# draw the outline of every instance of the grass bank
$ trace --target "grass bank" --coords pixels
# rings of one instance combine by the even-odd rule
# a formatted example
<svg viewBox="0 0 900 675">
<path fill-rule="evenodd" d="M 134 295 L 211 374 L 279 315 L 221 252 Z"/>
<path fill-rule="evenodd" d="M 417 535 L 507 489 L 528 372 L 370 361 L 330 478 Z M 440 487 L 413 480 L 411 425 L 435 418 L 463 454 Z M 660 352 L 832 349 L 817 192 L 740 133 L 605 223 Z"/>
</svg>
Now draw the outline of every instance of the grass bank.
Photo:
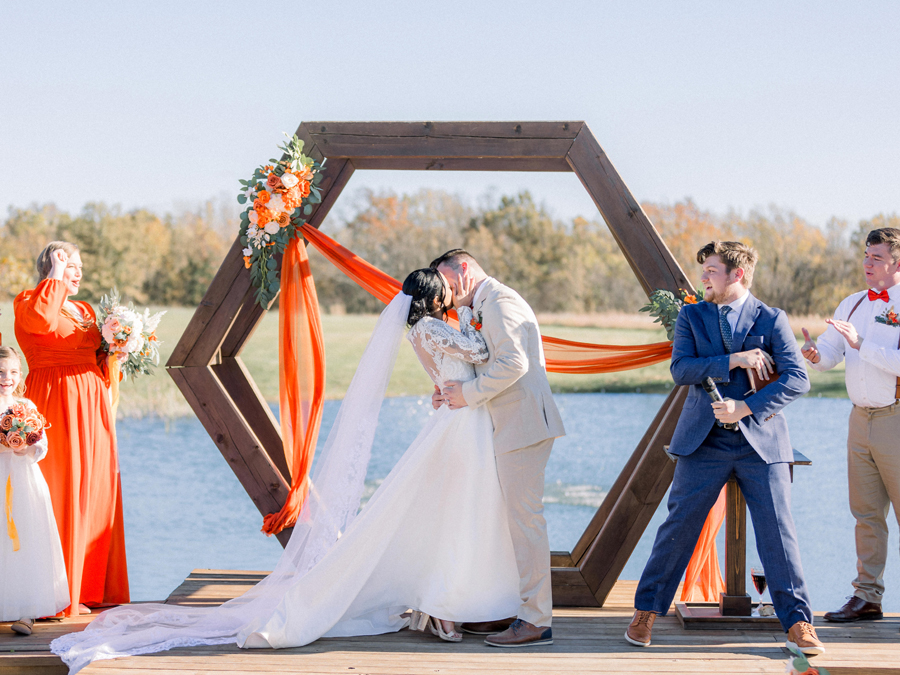
<svg viewBox="0 0 900 675">
<path fill-rule="evenodd" d="M 644 315 L 615 314 L 590 315 L 540 315 L 542 330 L 545 334 L 577 341 L 610 344 L 644 344 L 666 340 L 664 332 Z M 342 398 L 377 319 L 375 315 L 324 315 L 322 319 L 326 351 L 326 397 Z M 664 393 L 672 388 L 667 362 L 642 369 L 599 375 L 571 375 L 549 374 L 554 392 L 629 392 Z M 157 375 L 122 384 L 120 415 L 134 417 L 153 415 L 175 417 L 192 413 L 172 381 L 160 366 Z M 277 312 L 266 316 L 244 350 L 242 357 L 264 396 L 273 402 L 278 398 Z M 387 393 L 392 396 L 430 395 L 431 384 L 409 347 L 402 347 Z M 166 361 L 193 314 L 193 308 L 168 308 L 158 331 L 161 342 L 162 364 Z M 845 397 L 842 367 L 827 373 L 810 372 L 813 396 Z M 3 344 L 14 345 L 12 303 L 0 303 L 0 332 L 3 336 Z M 807 326 L 815 336 L 825 328 L 821 318 L 792 318 L 792 326 L 799 337 L 801 326 Z"/>
</svg>

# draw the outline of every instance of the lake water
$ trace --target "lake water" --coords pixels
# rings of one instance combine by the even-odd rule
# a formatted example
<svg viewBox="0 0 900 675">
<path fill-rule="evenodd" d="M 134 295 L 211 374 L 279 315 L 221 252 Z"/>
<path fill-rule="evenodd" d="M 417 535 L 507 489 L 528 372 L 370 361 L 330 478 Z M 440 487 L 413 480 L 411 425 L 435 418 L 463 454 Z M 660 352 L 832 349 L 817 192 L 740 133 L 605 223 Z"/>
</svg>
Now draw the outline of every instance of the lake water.
<svg viewBox="0 0 900 675">
<path fill-rule="evenodd" d="M 133 600 L 163 600 L 195 568 L 271 570 L 281 551 L 278 541 L 260 534 L 261 517 L 199 422 L 192 417 L 169 421 L 149 418 L 121 420 L 118 425 L 131 588 Z M 813 466 L 795 468 L 793 508 L 807 581 L 816 611 L 836 609 L 852 591 L 850 583 L 855 576 L 854 523 L 847 503 L 846 430 L 851 404 L 845 399 L 808 398 L 793 403 L 785 410 L 794 446 L 813 460 Z M 571 550 L 663 401 L 663 395 L 633 394 L 567 394 L 555 396 L 569 435 L 557 441 L 546 471 L 546 514 L 552 550 Z M 429 399 L 406 397 L 385 400 L 367 479 L 370 494 L 383 479 L 423 425 L 431 410 Z M 638 580 L 666 511 L 663 502 L 620 577 Z M 896 521 L 892 521 L 884 610 L 900 611 Z M 325 438 L 339 407 L 339 401 L 327 401 L 321 439 Z M 748 527 L 748 567 L 758 561 L 752 529 Z M 720 561 L 724 561 L 724 526 L 719 541 Z"/>
</svg>

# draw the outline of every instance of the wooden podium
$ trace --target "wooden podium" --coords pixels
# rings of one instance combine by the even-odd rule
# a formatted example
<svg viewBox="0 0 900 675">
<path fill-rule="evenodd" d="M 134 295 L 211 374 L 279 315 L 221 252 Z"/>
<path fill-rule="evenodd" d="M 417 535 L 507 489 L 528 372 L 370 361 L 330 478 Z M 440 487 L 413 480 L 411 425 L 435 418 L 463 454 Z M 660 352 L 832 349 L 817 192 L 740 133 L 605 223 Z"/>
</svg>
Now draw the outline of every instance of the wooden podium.
<svg viewBox="0 0 900 675">
<path fill-rule="evenodd" d="M 720 595 L 719 603 L 705 602 L 675 603 L 676 614 L 684 629 L 691 630 L 701 629 L 712 630 L 730 628 L 771 630 L 781 631 L 780 623 L 776 616 L 753 616 L 751 598 L 746 591 L 746 550 L 747 512 L 746 501 L 733 476 L 726 485 L 726 520 L 725 575 L 726 591 Z M 809 466 L 813 462 L 794 449 L 794 459 L 790 465 L 791 477 L 793 481 L 793 466 L 798 465 Z"/>
</svg>

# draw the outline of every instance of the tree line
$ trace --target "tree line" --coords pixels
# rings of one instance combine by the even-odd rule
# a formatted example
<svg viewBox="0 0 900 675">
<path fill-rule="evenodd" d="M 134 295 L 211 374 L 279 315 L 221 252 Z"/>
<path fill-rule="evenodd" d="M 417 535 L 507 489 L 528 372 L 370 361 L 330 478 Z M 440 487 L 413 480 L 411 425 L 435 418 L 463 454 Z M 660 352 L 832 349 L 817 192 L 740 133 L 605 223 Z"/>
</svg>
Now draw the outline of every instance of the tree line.
<svg viewBox="0 0 900 675">
<path fill-rule="evenodd" d="M 647 299 L 601 217 L 563 221 L 553 216 L 526 191 L 474 206 L 458 196 L 435 190 L 421 190 L 413 194 L 361 191 L 346 216 L 329 216 L 322 230 L 357 254 L 398 279 L 450 248 L 465 247 L 480 261 L 488 273 L 517 289 L 536 311 L 582 313 L 637 310 Z M 194 306 L 199 303 L 237 231 L 237 208 L 212 201 L 199 209 L 161 216 L 148 210 L 127 211 L 90 202 L 74 217 L 50 205 L 11 209 L 0 227 L 0 299 L 9 300 L 23 289 L 34 286 L 34 261 L 44 244 L 55 239 L 71 240 L 80 245 L 85 272 L 80 298 L 93 302 L 114 286 L 138 304 Z M 671 205 L 646 203 L 641 206 L 691 280 L 699 282 L 694 254 L 703 244 L 714 239 L 738 239 L 754 246 L 761 253 L 752 290 L 765 302 L 794 314 L 830 314 L 844 296 L 864 286 L 860 266 L 866 232 L 878 227 L 900 227 L 898 214 L 878 215 L 854 224 L 834 218 L 820 229 L 792 212 L 773 207 L 742 213 L 714 214 L 686 199 Z M 378 312 L 381 304 L 311 249 L 310 260 L 322 309 L 329 312 Z"/>
</svg>

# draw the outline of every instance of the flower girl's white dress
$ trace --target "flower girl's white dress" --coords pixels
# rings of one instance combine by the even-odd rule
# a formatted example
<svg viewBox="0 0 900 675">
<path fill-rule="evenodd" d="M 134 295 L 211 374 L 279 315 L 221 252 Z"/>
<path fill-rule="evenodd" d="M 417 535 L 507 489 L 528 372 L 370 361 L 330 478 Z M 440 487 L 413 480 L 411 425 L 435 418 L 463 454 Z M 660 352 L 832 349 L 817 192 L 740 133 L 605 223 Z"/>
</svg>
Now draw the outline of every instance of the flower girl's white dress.
<svg viewBox="0 0 900 675">
<path fill-rule="evenodd" d="M 389 342 L 373 350 L 377 328 L 339 413 L 312 486 L 310 501 L 322 505 L 305 520 L 302 513 L 276 571 L 249 593 L 218 608 L 203 610 L 156 605 L 139 605 L 107 611 L 84 631 L 55 639 L 50 648 L 75 670 L 96 659 L 152 652 L 184 646 L 231 643 L 247 648 L 299 647 L 322 637 L 373 635 L 399 630 L 409 623 L 402 614 L 412 609 L 452 621 L 487 621 L 515 615 L 520 604 L 518 572 L 494 458 L 492 421 L 485 407 L 451 410 L 444 405 L 435 413 L 363 509 L 356 515 L 367 460 L 349 463 L 329 474 L 327 453 L 338 428 L 336 446 L 364 445 L 368 442 L 341 442 L 341 429 L 354 438 L 375 435 L 371 413 L 347 405 L 357 380 L 391 359 Z M 460 312 L 465 334 L 434 318 L 421 319 L 408 333 L 408 338 L 435 383 L 475 378 L 473 363 L 487 361 L 488 353 L 482 336 L 467 325 L 472 313 Z M 334 526 L 335 537 L 323 539 L 325 545 L 305 544 L 300 539 L 316 540 L 318 528 L 343 507 L 344 494 L 355 516 L 347 527 Z M 396 298 L 382 316 L 393 312 L 395 324 L 402 325 L 408 311 Z M 387 386 L 388 374 L 377 388 Z M 332 486 L 329 496 L 319 494 Z"/>
<path fill-rule="evenodd" d="M 16 621 L 22 618 L 36 618 L 55 615 L 70 605 L 64 560 L 48 487 L 37 463 L 48 453 L 46 436 L 18 456 L 9 448 L 0 446 L 0 502 L 3 506 L 3 519 L 0 523 L 0 622 Z M 19 550 L 14 550 L 14 533 L 19 541 Z M 30 409 L 35 407 L 30 401 L 22 400 Z"/>
</svg>

